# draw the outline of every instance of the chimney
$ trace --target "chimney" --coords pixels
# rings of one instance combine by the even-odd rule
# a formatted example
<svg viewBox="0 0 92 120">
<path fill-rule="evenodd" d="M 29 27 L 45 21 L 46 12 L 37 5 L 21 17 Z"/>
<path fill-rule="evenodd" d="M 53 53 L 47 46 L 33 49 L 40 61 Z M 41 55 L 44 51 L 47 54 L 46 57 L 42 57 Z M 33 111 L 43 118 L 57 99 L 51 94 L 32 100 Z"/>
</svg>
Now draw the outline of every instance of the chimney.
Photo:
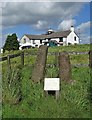
<svg viewBox="0 0 92 120">
<path fill-rule="evenodd" d="M 72 32 L 73 31 L 74 33 L 74 26 L 71 26 L 70 31 Z"/>
<path fill-rule="evenodd" d="M 48 30 L 48 34 L 50 34 L 54 32 L 51 28 Z"/>
</svg>

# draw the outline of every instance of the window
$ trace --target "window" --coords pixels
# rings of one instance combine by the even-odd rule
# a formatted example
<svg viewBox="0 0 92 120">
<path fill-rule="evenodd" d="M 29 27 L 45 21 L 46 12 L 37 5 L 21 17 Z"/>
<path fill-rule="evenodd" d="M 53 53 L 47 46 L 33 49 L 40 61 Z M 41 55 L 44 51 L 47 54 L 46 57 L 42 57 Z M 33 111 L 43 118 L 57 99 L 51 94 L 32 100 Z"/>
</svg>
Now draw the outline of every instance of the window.
<svg viewBox="0 0 92 120">
<path fill-rule="evenodd" d="M 35 40 L 33 40 L 33 44 L 35 44 Z"/>
<path fill-rule="evenodd" d="M 40 44 L 42 44 L 42 40 L 40 40 Z"/>
<path fill-rule="evenodd" d="M 24 37 L 24 43 L 26 43 L 26 39 Z"/>
<path fill-rule="evenodd" d="M 61 37 L 60 39 L 59 37 L 59 42 L 63 42 L 63 37 Z"/>
<path fill-rule="evenodd" d="M 36 47 L 38 47 L 37 43 L 35 46 Z"/>
<path fill-rule="evenodd" d="M 76 35 L 74 38 L 75 42 L 76 40 Z"/>
</svg>

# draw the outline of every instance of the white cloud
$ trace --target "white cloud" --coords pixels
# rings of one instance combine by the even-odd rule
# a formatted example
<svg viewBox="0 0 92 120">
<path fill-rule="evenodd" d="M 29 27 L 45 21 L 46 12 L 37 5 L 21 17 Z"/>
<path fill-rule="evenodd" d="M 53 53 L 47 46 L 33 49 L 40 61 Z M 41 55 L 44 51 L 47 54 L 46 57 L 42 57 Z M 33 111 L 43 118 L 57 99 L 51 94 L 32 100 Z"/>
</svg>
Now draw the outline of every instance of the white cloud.
<svg viewBox="0 0 92 120">
<path fill-rule="evenodd" d="M 72 25 L 73 27 L 76 23 L 76 20 L 72 19 L 68 20 L 65 20 L 60 23 L 58 27 L 59 30 L 69 30 Z"/>
<path fill-rule="evenodd" d="M 86 21 L 88 22 L 82 23 L 78 26 L 75 28 L 76 32 L 80 37 L 81 43 L 85 43 L 86 44 L 92 42 L 90 41 L 92 37 L 90 35 L 90 28 L 92 27 L 92 23 L 90 21 Z"/>
<path fill-rule="evenodd" d="M 89 31 L 92 23 L 89 21 L 84 23 L 83 23 L 76 27 L 76 31 L 80 31 L 81 33 L 87 31 L 88 31 L 89 28 Z"/>
<path fill-rule="evenodd" d="M 23 0 L 12 0 L 17 2 L 6 2 L 10 0 L 5 0 L 7 1 L 3 3 L 3 12 L 1 16 L 3 21 L 2 25 L 4 29 L 5 28 L 8 28 L 13 27 L 17 25 L 23 24 L 32 26 L 36 29 L 41 30 L 45 30 L 49 27 L 54 26 L 58 26 L 58 29 L 64 30 L 69 29 L 71 25 L 75 25 L 77 21 L 74 19 L 73 19 L 75 15 L 77 16 L 80 11 L 82 7 L 85 3 L 67 2 L 52 2 L 52 0 L 47 0 L 50 2 L 46 2 L 46 0 L 42 0 L 45 2 L 41 2 L 41 0 L 36 1 L 35 0 L 31 0 L 33 2 L 29 2 L 30 0 L 26 0 L 26 2 L 20 2 Z M 90 22 L 89 21 L 87 22 L 82 24 L 76 27 L 76 31 L 78 31 L 79 28 L 80 30 L 82 35 L 83 34 L 89 29 Z M 87 37 L 86 38 L 89 36 L 86 34 Z M 84 38 L 83 36 L 82 38 Z"/>
<path fill-rule="evenodd" d="M 81 34 L 80 37 L 80 43 L 85 44 L 90 44 L 92 36 L 85 34 Z"/>
<path fill-rule="evenodd" d="M 26 24 L 33 25 L 39 23 L 39 21 L 45 21 L 50 24 L 55 25 L 60 21 L 66 19 L 72 19 L 73 16 L 77 15 L 81 8 L 84 3 L 73 3 L 57 2 L 53 2 L 49 0 L 49 2 L 7 2 L 3 7 L 3 12 L 2 16 L 3 20 L 3 26 L 7 28 L 7 27 L 11 26 L 15 26 L 19 24 Z"/>
<path fill-rule="evenodd" d="M 43 29 L 47 29 L 49 27 L 47 22 L 45 21 L 38 20 L 40 21 L 36 22 L 38 23 L 34 25 L 35 28 L 39 30 Z"/>
</svg>

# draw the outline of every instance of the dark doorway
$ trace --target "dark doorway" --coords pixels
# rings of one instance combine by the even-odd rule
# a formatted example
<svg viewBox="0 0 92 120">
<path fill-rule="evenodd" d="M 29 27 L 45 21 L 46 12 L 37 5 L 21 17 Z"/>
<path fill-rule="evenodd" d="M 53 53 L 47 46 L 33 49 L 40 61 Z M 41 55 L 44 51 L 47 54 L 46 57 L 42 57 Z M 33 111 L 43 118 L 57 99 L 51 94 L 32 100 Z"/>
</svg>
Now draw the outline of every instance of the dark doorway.
<svg viewBox="0 0 92 120">
<path fill-rule="evenodd" d="M 57 43 L 53 42 L 55 41 L 50 41 L 49 44 L 50 47 L 57 46 Z"/>
</svg>

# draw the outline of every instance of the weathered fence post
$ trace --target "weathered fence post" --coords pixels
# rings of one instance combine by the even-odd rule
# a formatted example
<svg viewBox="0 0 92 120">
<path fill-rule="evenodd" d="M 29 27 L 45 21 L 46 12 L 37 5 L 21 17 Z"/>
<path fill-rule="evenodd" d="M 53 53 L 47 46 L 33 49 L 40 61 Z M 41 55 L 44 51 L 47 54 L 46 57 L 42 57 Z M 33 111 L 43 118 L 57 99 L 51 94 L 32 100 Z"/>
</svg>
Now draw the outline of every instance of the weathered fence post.
<svg viewBox="0 0 92 120">
<path fill-rule="evenodd" d="M 46 65 L 47 55 L 48 47 L 45 45 L 42 46 L 41 45 L 38 51 L 36 62 L 34 67 L 32 75 L 31 80 L 35 82 L 41 82 L 39 81 L 44 80 L 45 70 Z"/>
<path fill-rule="evenodd" d="M 55 54 L 55 61 L 56 63 L 55 62 L 56 65 L 54 66 L 59 67 L 58 62 L 58 56 L 59 56 L 57 52 Z"/>
<path fill-rule="evenodd" d="M 67 52 L 61 52 L 63 53 L 59 53 L 59 75 L 60 79 L 67 82 L 71 81 L 71 75 L 72 77 L 71 71 L 71 67 L 69 55 Z"/>
<path fill-rule="evenodd" d="M 56 100 L 60 99 L 59 98 L 59 90 L 56 90 L 55 93 Z"/>
<path fill-rule="evenodd" d="M 9 54 L 7 57 L 7 62 L 8 68 L 10 71 L 11 67 L 10 56 Z"/>
<path fill-rule="evenodd" d="M 92 68 L 92 50 L 90 50 L 89 53 L 89 67 Z"/>
<path fill-rule="evenodd" d="M 21 65 L 24 66 L 24 52 L 22 52 L 21 55 Z"/>
</svg>

